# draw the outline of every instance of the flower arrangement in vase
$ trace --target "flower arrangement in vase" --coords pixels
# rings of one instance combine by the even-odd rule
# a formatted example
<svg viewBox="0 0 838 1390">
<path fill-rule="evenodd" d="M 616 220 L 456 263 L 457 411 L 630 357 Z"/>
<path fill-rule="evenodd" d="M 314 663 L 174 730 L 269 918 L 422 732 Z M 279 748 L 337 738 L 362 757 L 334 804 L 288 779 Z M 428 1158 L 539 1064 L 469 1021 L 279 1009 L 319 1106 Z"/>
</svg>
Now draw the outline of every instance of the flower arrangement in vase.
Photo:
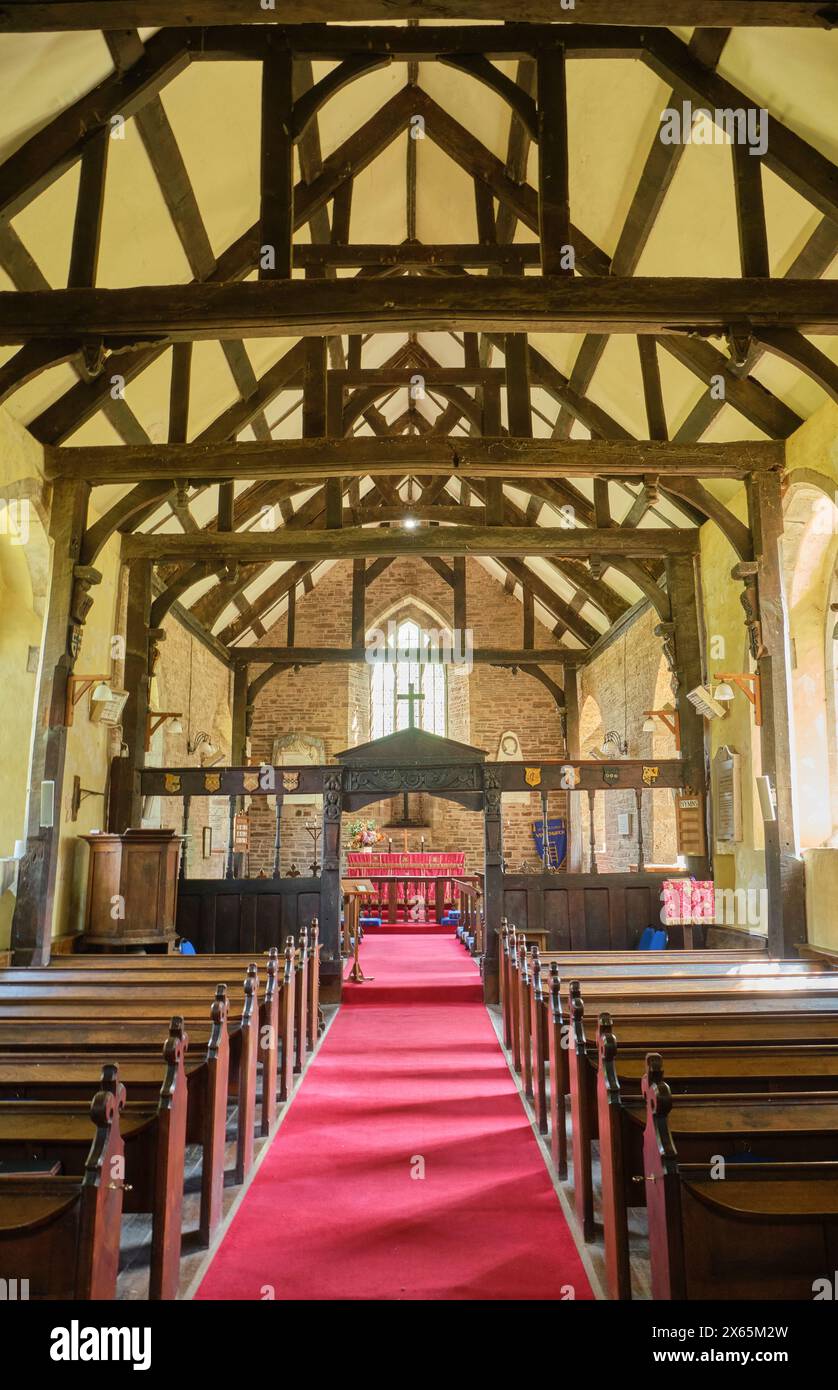
<svg viewBox="0 0 838 1390">
<path fill-rule="evenodd" d="M 356 820 L 350 824 L 350 845 L 353 850 L 359 850 L 363 852 L 372 853 L 373 848 L 384 840 L 382 832 L 378 829 L 375 820 L 366 821 Z"/>
</svg>

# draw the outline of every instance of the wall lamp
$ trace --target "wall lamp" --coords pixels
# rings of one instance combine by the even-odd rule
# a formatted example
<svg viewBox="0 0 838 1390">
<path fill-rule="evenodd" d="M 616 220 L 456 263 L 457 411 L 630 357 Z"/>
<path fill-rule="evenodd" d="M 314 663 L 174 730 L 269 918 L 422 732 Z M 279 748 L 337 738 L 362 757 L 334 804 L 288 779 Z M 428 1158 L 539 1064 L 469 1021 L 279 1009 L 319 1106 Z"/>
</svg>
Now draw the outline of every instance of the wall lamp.
<svg viewBox="0 0 838 1390">
<path fill-rule="evenodd" d="M 651 710 L 644 711 L 645 717 L 642 727 L 642 731 L 647 734 L 652 734 L 656 732 L 655 719 L 660 720 L 675 738 L 676 750 L 681 752 L 681 739 L 680 716 L 677 710 L 669 709 Z"/>
<path fill-rule="evenodd" d="M 69 727 L 73 725 L 75 707 L 87 692 L 93 688 L 92 700 L 103 701 L 109 700 L 113 697 L 110 685 L 110 674 L 85 676 L 71 674 L 68 678 L 65 705 L 65 726 Z"/>
<path fill-rule="evenodd" d="M 209 734 L 204 731 L 199 731 L 194 737 L 187 740 L 187 751 L 190 755 L 194 755 L 203 745 L 208 756 L 213 756 L 217 750 Z"/>
<path fill-rule="evenodd" d="M 726 705 L 733 701 L 734 697 L 733 685 L 741 690 L 754 708 L 754 719 L 757 726 L 762 726 L 761 680 L 759 674 L 743 673 L 716 673 L 713 678 L 720 683 L 713 692 L 714 700 Z"/>
<path fill-rule="evenodd" d="M 145 752 L 150 751 L 152 738 L 157 731 L 167 720 L 172 720 L 170 732 L 178 734 L 183 732 L 182 717 L 182 712 L 170 712 L 151 711 L 147 712 L 146 725 Z"/>
</svg>

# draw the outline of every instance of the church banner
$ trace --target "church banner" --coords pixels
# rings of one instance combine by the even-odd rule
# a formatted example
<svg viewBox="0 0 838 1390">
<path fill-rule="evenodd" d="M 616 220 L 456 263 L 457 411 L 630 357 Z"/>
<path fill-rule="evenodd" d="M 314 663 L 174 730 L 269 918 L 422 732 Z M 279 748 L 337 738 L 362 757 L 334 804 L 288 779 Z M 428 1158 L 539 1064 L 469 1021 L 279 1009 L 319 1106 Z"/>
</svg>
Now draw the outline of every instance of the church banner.
<svg viewBox="0 0 838 1390">
<path fill-rule="evenodd" d="M 566 858 L 567 841 L 566 824 L 565 819 L 556 817 L 548 819 L 548 831 L 550 855 L 548 864 L 552 867 L 560 867 Z M 539 858 L 544 862 L 544 837 L 543 832 L 544 824 L 542 819 L 533 822 L 533 836 Z"/>
</svg>

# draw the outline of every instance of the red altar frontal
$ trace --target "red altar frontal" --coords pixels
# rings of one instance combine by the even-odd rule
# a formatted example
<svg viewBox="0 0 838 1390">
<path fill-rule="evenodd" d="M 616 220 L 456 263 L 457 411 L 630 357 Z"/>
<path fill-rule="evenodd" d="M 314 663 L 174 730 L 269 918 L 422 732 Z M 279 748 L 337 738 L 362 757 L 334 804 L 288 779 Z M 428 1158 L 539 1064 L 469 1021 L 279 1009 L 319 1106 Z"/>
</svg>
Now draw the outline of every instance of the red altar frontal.
<svg viewBox="0 0 838 1390">
<path fill-rule="evenodd" d="M 439 921 L 443 914 L 455 905 L 455 882 L 464 876 L 465 856 L 464 852 L 400 852 L 370 853 L 352 851 L 347 854 L 348 877 L 367 879 L 374 889 L 364 904 L 366 911 L 374 912 L 390 923 L 411 919 L 415 920 Z"/>
</svg>

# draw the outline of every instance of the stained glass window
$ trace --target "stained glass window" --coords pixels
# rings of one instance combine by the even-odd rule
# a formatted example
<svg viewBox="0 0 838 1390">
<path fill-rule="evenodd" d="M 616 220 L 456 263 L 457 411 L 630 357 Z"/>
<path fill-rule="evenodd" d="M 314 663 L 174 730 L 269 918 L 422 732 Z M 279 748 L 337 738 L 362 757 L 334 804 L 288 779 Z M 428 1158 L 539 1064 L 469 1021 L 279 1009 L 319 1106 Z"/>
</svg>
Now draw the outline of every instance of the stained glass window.
<svg viewBox="0 0 838 1390">
<path fill-rule="evenodd" d="M 409 727 L 408 697 L 412 684 L 415 695 L 423 698 L 415 699 L 413 721 L 415 726 L 442 736 L 446 735 L 446 670 L 440 662 L 431 660 L 432 646 L 428 634 L 412 621 L 403 621 L 396 630 L 395 641 L 389 650 L 390 660 L 373 664 L 371 672 L 371 735 L 374 739 Z"/>
</svg>

